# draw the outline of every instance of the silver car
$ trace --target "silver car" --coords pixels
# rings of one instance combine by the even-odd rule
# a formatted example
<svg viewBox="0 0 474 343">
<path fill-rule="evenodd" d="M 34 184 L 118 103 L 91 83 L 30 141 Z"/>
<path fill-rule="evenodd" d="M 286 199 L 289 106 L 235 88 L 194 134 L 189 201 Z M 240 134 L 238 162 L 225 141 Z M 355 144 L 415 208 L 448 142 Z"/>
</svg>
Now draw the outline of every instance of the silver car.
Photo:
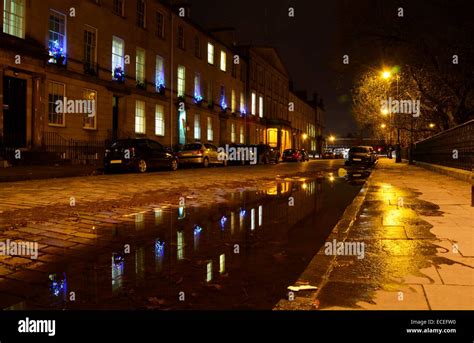
<svg viewBox="0 0 474 343">
<path fill-rule="evenodd" d="M 219 157 L 218 148 L 214 145 L 209 143 L 191 143 L 189 144 L 185 144 L 177 153 L 178 160 L 179 164 L 183 165 L 190 164 L 199 164 L 207 168 L 212 164 L 219 164 L 227 167 L 227 158 L 221 153 Z"/>
</svg>

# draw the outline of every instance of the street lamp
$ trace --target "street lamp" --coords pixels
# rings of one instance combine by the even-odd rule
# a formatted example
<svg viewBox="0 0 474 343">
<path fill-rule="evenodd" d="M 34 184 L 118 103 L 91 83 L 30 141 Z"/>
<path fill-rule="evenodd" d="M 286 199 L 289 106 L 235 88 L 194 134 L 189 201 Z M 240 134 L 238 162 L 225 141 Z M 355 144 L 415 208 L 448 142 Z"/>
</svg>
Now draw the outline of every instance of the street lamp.
<svg viewBox="0 0 474 343">
<path fill-rule="evenodd" d="M 436 126 L 435 125 L 434 123 L 430 123 L 429 126 L 430 129 L 432 129 Z"/>
<path fill-rule="evenodd" d="M 386 123 L 385 125 L 384 123 L 379 126 L 383 129 L 387 128 L 386 127 Z"/>
<path fill-rule="evenodd" d="M 334 136 L 330 136 L 329 139 L 329 140 L 332 144 L 335 140 L 335 137 Z"/>
<path fill-rule="evenodd" d="M 305 140 L 306 140 L 308 136 L 307 135 L 305 132 L 303 135 L 302 133 L 302 139 Z"/>
<path fill-rule="evenodd" d="M 381 75 L 383 79 L 387 80 L 391 78 L 392 74 L 390 71 L 386 70 L 385 70 L 383 71 L 382 71 Z"/>
<path fill-rule="evenodd" d="M 381 111 L 382 115 L 388 115 L 389 113 L 388 109 L 382 109 Z"/>
</svg>

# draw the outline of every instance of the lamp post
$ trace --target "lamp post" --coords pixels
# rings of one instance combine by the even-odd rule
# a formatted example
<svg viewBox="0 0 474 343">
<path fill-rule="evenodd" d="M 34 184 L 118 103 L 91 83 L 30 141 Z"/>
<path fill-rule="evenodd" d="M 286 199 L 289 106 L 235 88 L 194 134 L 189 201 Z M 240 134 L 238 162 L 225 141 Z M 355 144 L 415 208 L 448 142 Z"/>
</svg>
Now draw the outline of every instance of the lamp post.
<svg viewBox="0 0 474 343">
<path fill-rule="evenodd" d="M 397 124 L 397 135 L 396 156 L 396 163 L 400 163 L 401 161 L 401 154 L 400 133 L 400 129 Z M 390 80 L 391 79 L 393 75 L 392 71 L 388 70 L 382 70 L 381 75 L 382 79 L 386 80 Z M 397 75 L 395 75 L 396 79 L 397 100 L 399 100 L 399 81 L 400 77 L 397 73 Z M 391 110 L 387 109 L 390 115 L 391 115 Z"/>
</svg>

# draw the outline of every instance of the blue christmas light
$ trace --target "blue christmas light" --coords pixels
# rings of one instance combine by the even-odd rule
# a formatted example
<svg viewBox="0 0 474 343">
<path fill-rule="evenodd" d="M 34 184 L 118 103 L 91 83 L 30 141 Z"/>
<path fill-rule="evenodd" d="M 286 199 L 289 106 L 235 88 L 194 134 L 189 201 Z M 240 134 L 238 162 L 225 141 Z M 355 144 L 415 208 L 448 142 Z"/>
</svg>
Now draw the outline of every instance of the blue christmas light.
<svg viewBox="0 0 474 343">
<path fill-rule="evenodd" d="M 200 95 L 196 93 L 194 95 L 194 99 L 195 103 L 199 104 L 200 103 L 203 101 L 203 97 Z"/>
<path fill-rule="evenodd" d="M 161 242 L 158 238 L 155 242 L 155 255 L 158 256 L 162 256 L 164 254 L 165 242 Z"/>
<path fill-rule="evenodd" d="M 220 219 L 220 225 L 223 230 L 225 225 L 225 224 L 227 220 L 227 218 L 228 217 L 224 216 Z"/>
<path fill-rule="evenodd" d="M 165 88 L 164 74 L 163 76 L 161 72 L 156 78 L 156 81 L 155 85 L 157 92 L 162 92 Z"/>
<path fill-rule="evenodd" d="M 49 56 L 51 57 L 49 60 L 50 63 L 60 63 L 62 64 L 66 56 L 64 50 L 60 45 L 58 41 L 54 41 L 50 43 L 49 52 Z"/>
<path fill-rule="evenodd" d="M 114 73 L 113 75 L 114 79 L 120 82 L 124 82 L 125 80 L 125 73 L 123 69 L 123 68 L 119 65 L 114 68 Z"/>
<path fill-rule="evenodd" d="M 202 228 L 200 227 L 201 226 L 195 225 L 194 230 L 194 235 L 196 236 L 200 234 L 202 230 Z"/>
<path fill-rule="evenodd" d="M 240 215 L 241 217 L 245 217 L 246 213 L 246 210 L 245 209 L 241 209 L 240 211 Z"/>
<path fill-rule="evenodd" d="M 226 103 L 225 98 L 226 97 L 222 96 L 220 102 L 220 106 L 223 111 L 225 111 L 227 108 L 228 107 Z"/>
</svg>

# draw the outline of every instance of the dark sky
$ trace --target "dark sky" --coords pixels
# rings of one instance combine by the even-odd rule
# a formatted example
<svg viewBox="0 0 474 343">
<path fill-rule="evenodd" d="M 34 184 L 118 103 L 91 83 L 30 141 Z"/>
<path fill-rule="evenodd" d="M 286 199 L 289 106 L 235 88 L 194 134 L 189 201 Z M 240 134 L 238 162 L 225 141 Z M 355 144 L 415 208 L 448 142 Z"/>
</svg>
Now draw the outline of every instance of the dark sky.
<svg viewBox="0 0 474 343">
<path fill-rule="evenodd" d="M 326 108 L 326 132 L 340 136 L 356 130 L 350 111 L 350 103 L 341 104 L 338 100 L 340 96 L 349 94 L 349 85 L 346 80 L 344 87 L 336 87 L 337 73 L 331 68 L 330 63 L 338 60 L 342 61 L 342 49 L 337 47 L 339 26 L 336 1 L 280 0 L 243 0 L 233 1 L 211 0 L 187 0 L 191 7 L 191 18 L 204 28 L 232 27 L 236 29 L 237 42 L 271 45 L 278 49 L 293 80 L 295 90 L 307 90 L 310 96 L 316 91 L 324 100 Z M 295 15 L 292 19 L 288 15 L 288 9 L 291 5 L 295 9 Z"/>
</svg>

